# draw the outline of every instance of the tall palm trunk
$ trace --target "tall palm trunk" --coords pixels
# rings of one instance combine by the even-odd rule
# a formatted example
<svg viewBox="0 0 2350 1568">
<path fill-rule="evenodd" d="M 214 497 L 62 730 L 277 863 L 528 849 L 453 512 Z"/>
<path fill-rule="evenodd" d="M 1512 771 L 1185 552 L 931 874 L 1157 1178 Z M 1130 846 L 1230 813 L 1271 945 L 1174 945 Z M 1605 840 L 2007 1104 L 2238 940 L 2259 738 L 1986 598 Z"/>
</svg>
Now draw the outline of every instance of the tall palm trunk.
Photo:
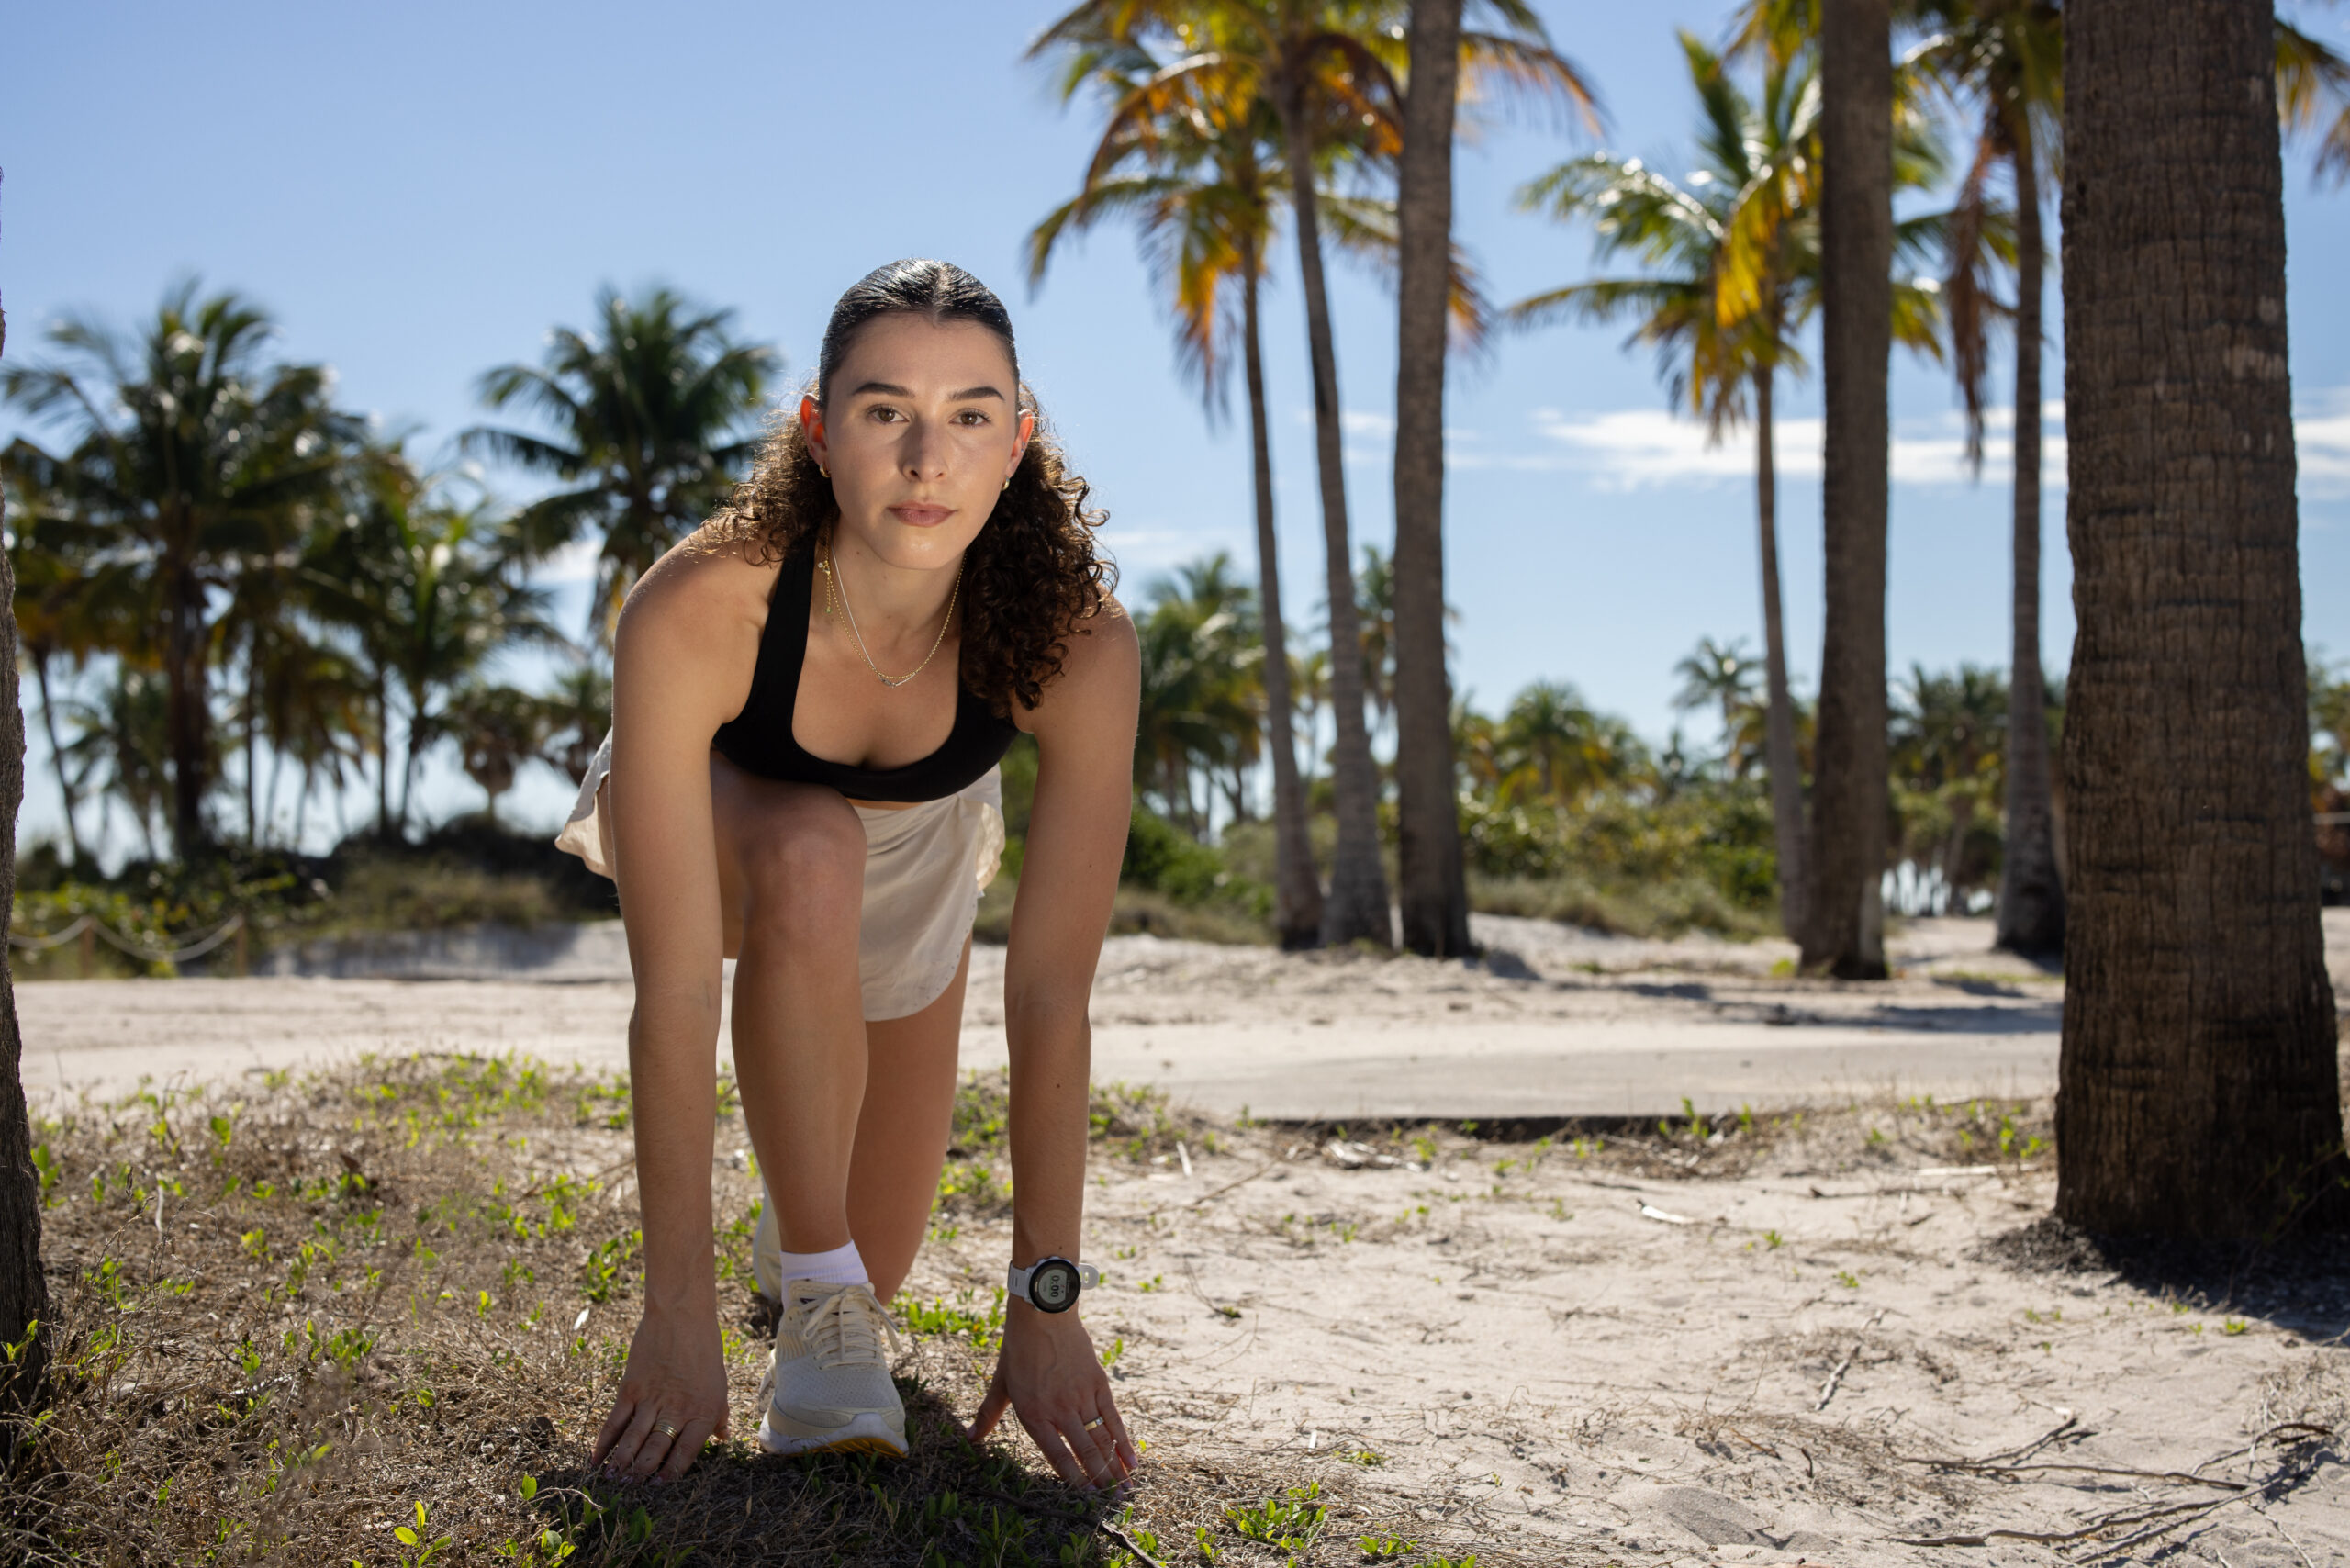
<svg viewBox="0 0 2350 1568">
<path fill-rule="evenodd" d="M 1344 476 L 1335 351 L 1319 241 L 1313 152 L 1302 83 L 1293 71 L 1284 87 L 1282 105 L 1303 293 L 1307 320 L 1329 609 L 1330 680 L 1336 731 L 1332 762 L 1337 834 L 1331 881 L 1324 910 L 1322 939 L 1335 945 L 1367 939 L 1384 948 L 1393 945 L 1393 925 L 1377 829 L 1377 779 L 1365 719 L 1365 692 Z"/>
<path fill-rule="evenodd" d="M 1395 539 L 1393 554 L 1395 766 L 1398 801 L 1402 932 L 1406 948 L 1429 957 L 1457 957 L 1471 949 L 1444 638 L 1444 409 L 1452 193 L 1452 154 L 1462 0 L 1414 0 L 1408 43 L 1410 63 L 1399 186 L 1399 340 L 1393 468 Z"/>
<path fill-rule="evenodd" d="M 1264 675 L 1271 751 L 1276 859 L 1276 925 L 1281 946 L 1291 951 L 1310 948 L 1319 944 L 1324 899 L 1312 857 L 1305 796 L 1296 760 L 1292 688 L 1280 585 L 1272 474 L 1259 325 L 1260 258 L 1252 244 L 1242 264 L 1244 364 L 1250 426 L 1261 623 L 1265 645 Z"/>
<path fill-rule="evenodd" d="M 166 721 L 173 775 L 173 853 L 182 860 L 193 858 L 207 846 L 203 817 L 209 719 L 203 584 L 193 568 L 182 562 L 169 569 L 166 581 Z"/>
<path fill-rule="evenodd" d="M 259 743 L 258 703 L 260 684 L 258 650 L 259 637 L 256 633 L 249 645 L 243 719 L 243 790 L 247 846 L 259 847 L 257 770 Z"/>
<path fill-rule="evenodd" d="M 392 751 L 389 732 L 389 683 L 387 672 L 380 666 L 375 671 L 374 696 L 377 722 L 376 748 L 378 760 L 377 776 L 378 812 L 376 822 L 376 834 L 381 841 L 389 842 L 394 836 L 390 806 L 390 774 Z"/>
<path fill-rule="evenodd" d="M 1808 850 L 1810 876 L 1801 945 L 1803 968 L 1850 979 L 1884 978 L 1881 881 L 1886 853 L 1888 800 L 1885 633 L 1890 324 L 1892 78 L 1889 0 L 1821 0 L 1822 275 L 1825 425 L 1824 478 L 1826 617 Z"/>
<path fill-rule="evenodd" d="M 2014 417 L 2012 640 L 2009 722 L 2005 760 L 2006 834 L 1997 917 L 1998 945 L 2027 955 L 2062 951 L 2066 909 L 2056 852 L 2040 639 L 2042 449 L 2042 306 L 2044 244 L 2035 151 L 2028 117 L 2019 112 L 2011 139 L 2017 200 L 2017 356 Z"/>
<path fill-rule="evenodd" d="M 1757 412 L 1757 501 L 1765 653 L 1766 695 L 1766 760 L 1770 778 L 1783 930 L 1799 941 L 1804 928 L 1804 899 L 1807 889 L 1803 782 L 1796 744 L 1785 654 L 1776 525 L 1774 405 L 1775 368 L 1766 364 L 1754 374 Z"/>
<path fill-rule="evenodd" d="M 6 936 L 15 888 L 17 817 L 22 801 L 25 736 L 19 698 L 13 565 L 0 554 L 0 1343 L 11 1347 L 7 1360 L 0 1364 L 0 1413 L 12 1414 L 39 1401 L 46 1365 L 47 1338 L 34 1330 L 49 1315 L 41 1251 L 40 1182 L 32 1158 L 31 1130 L 21 1084 L 22 1041 L 14 1007 Z M 25 1428 L 13 1420 L 1 1429 L 0 1468 L 13 1462 L 15 1439 Z"/>
<path fill-rule="evenodd" d="M 2069 454 L 2068 521 L 2077 620 L 2064 739 L 2069 913 L 2056 1136 L 2059 1215 L 2090 1230 L 2249 1238 L 2291 1217 L 2345 1219 L 2335 1009 L 2322 949 L 2317 860 L 2310 800 L 2280 154 L 2269 0 L 2075 0 L 2065 7 L 2063 298 Z"/>
<path fill-rule="evenodd" d="M 55 710 L 49 676 L 49 650 L 43 646 L 29 649 L 39 691 L 43 726 L 62 801 L 70 854 L 77 868 L 84 864 L 84 850 L 79 836 L 77 793 L 62 747 L 55 719 Z"/>
</svg>

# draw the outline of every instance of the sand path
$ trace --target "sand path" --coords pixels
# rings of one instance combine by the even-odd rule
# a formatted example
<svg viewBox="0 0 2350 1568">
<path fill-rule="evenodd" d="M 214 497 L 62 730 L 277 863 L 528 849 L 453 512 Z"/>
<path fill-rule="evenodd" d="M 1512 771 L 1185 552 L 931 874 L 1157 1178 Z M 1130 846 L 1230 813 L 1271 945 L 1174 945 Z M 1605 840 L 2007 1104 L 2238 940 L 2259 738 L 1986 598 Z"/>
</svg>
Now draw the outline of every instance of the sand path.
<svg viewBox="0 0 2350 1568">
<path fill-rule="evenodd" d="M 2039 1096 L 2053 1090 L 2062 980 L 1989 949 L 1990 924 L 1971 919 L 1911 922 L 1889 945 L 1900 976 L 1887 984 L 1841 985 L 1773 975 L 1793 954 L 1784 942 L 1634 941 L 1527 920 L 1478 916 L 1475 927 L 1489 954 L 1476 965 L 1335 953 L 1304 956 L 1126 935 L 1106 944 L 1093 1000 L 1095 1078 L 1155 1083 L 1209 1112 L 1280 1118 L 1655 1115 L 1677 1110 L 1685 1096 L 1704 1110 L 1837 1103 L 1867 1093 Z M 516 1050 L 606 1070 L 625 1066 L 625 1025 L 632 996 L 618 926 L 582 927 L 558 957 L 517 969 L 509 958 L 451 955 L 410 969 L 466 979 L 333 979 L 285 975 L 230 980 L 49 982 L 18 988 L 28 1091 L 120 1092 L 140 1079 L 213 1081 L 252 1070 L 327 1064 L 369 1051 Z M 1002 1064 L 1002 948 L 975 951 L 961 1052 L 967 1068 Z M 2325 912 L 2336 983 L 2350 983 L 2350 910 Z"/>
</svg>

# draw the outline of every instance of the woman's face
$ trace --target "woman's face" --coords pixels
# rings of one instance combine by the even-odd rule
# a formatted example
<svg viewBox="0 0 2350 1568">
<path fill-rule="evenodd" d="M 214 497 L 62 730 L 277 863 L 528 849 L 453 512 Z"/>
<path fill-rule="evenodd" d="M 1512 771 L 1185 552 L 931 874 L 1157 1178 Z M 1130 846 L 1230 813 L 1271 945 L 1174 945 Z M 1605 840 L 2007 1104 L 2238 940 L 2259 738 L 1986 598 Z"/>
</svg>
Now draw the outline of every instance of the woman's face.
<svg viewBox="0 0 2350 1568">
<path fill-rule="evenodd" d="M 856 334 L 820 410 L 805 400 L 800 414 L 816 460 L 829 469 L 845 537 L 894 567 L 934 570 L 953 564 L 984 525 L 1033 432 L 1033 416 L 1019 411 L 1012 358 L 996 334 L 973 321 L 933 322 L 917 315 L 888 315 L 868 321 Z"/>
</svg>

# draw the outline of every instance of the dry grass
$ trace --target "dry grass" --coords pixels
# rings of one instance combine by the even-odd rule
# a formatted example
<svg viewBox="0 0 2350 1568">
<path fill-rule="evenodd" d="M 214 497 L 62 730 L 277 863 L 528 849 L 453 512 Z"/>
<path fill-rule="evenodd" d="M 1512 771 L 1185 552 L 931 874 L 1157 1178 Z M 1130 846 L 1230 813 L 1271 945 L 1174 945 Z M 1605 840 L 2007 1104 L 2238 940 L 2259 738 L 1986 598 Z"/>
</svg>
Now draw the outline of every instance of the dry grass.
<svg viewBox="0 0 2350 1568">
<path fill-rule="evenodd" d="M 976 1405 L 1002 1323 L 1001 1293 L 906 1291 L 900 1303 L 914 1348 L 900 1370 L 915 1449 L 909 1461 L 772 1459 L 741 1438 L 713 1447 L 681 1484 L 648 1490 L 600 1483 L 586 1468 L 588 1445 L 622 1365 L 641 1286 L 625 1082 L 563 1074 L 513 1059 L 429 1055 L 296 1082 L 272 1074 L 232 1091 L 150 1092 L 39 1124 L 55 1354 L 51 1405 L 24 1439 L 0 1508 L 0 1560 L 41 1563 L 698 1563 L 1018 1564 L 1117 1562 L 1129 1545 L 1195 1561 L 1194 1530 L 1210 1529 L 1232 1564 L 1282 1561 L 1234 1521 L 1270 1502 L 1302 1519 L 1354 1511 L 1345 1473 L 1233 1445 L 1162 1447 L 1128 1495 L 1106 1503 L 1065 1490 L 1018 1434 L 973 1450 L 956 1425 Z M 744 1431 L 764 1349 L 748 1260 L 756 1177 L 730 1110 L 719 1131 L 720 1295 L 738 1434 Z M 950 1242 L 961 1219 L 1000 1215 L 1007 1200 L 1002 1081 L 976 1081 L 964 1090 L 937 1224 Z M 1098 1159 L 1149 1159 L 1192 1126 L 1147 1094 L 1107 1092 L 1093 1108 Z"/>
</svg>

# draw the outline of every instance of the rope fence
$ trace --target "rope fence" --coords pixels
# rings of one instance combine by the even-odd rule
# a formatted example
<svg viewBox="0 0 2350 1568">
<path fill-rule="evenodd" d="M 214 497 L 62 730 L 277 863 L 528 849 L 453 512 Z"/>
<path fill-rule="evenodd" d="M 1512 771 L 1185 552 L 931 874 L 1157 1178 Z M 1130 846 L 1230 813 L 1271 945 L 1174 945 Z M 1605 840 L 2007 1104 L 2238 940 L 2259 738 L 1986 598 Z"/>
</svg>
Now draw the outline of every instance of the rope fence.
<svg viewBox="0 0 2350 1568">
<path fill-rule="evenodd" d="M 235 971 L 241 975 L 247 972 L 249 955 L 248 924 L 243 913 L 232 913 L 211 932 L 192 943 L 174 948 L 158 948 L 113 929 L 95 915 L 84 914 L 57 932 L 37 935 L 9 932 L 10 946 L 23 950 L 48 951 L 79 939 L 82 972 L 86 976 L 95 970 L 95 941 L 100 939 L 129 957 L 149 964 L 176 964 L 210 953 L 233 939 L 235 946 Z"/>
</svg>

